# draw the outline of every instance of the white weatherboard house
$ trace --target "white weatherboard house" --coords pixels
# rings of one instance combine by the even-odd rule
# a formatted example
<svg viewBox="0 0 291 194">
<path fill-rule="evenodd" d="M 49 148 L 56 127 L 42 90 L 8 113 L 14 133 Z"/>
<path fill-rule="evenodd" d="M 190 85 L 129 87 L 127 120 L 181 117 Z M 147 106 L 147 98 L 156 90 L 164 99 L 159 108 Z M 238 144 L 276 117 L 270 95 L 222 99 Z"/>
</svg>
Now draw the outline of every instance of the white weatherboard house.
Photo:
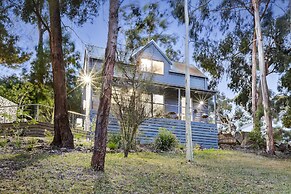
<svg viewBox="0 0 291 194">
<path fill-rule="evenodd" d="M 0 123 L 8 123 L 12 122 L 16 120 L 17 112 L 17 104 L 16 104 L 1 96 L 0 97 Z"/>
<path fill-rule="evenodd" d="M 139 129 L 142 134 L 140 138 L 141 142 L 147 143 L 152 141 L 157 134 L 159 127 L 164 127 L 174 132 L 181 143 L 185 142 L 185 115 L 185 63 L 175 62 L 168 59 L 168 58 L 159 47 L 156 42 L 152 40 L 144 46 L 140 48 L 129 57 L 131 57 L 139 61 L 141 71 L 153 74 L 153 84 L 160 89 L 151 92 L 151 98 L 152 110 L 156 110 L 155 107 L 161 108 L 166 115 L 171 115 L 172 119 L 166 118 L 154 118 L 155 114 L 152 114 L 153 118 L 149 119 L 142 124 Z M 208 105 L 215 93 L 216 92 L 208 89 L 208 78 L 197 68 L 191 65 L 190 68 L 191 108 L 192 112 L 191 116 L 192 122 L 193 142 L 205 147 L 217 147 L 217 128 L 215 124 L 210 124 L 209 109 Z M 84 64 L 84 69 L 89 72 L 92 71 L 101 71 L 104 58 L 104 49 L 93 47 L 89 49 L 86 48 Z M 92 91 L 91 112 L 92 117 L 95 117 L 98 106 L 98 97 Z M 118 130 L 118 126 L 116 121 L 112 120 L 109 125 L 109 130 Z M 86 99 L 85 92 L 83 94 L 83 99 Z M 118 61 L 124 64 L 126 64 L 126 61 Z M 118 76 L 115 70 L 114 76 Z"/>
</svg>

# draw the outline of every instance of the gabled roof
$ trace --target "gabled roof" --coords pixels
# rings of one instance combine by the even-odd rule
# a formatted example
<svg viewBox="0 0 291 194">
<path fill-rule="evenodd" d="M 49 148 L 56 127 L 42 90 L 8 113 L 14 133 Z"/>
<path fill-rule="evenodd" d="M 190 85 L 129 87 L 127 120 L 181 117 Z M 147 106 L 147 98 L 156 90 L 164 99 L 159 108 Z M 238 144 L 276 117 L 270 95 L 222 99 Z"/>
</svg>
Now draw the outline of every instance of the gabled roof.
<svg viewBox="0 0 291 194">
<path fill-rule="evenodd" d="M 185 70 L 186 64 L 184 63 L 178 62 L 174 62 L 169 59 L 164 53 L 154 40 L 152 40 L 145 45 L 137 49 L 132 55 L 132 57 L 138 57 L 143 51 L 151 46 L 154 46 L 171 66 L 170 72 L 182 74 L 185 74 Z M 87 53 L 90 58 L 100 59 L 103 60 L 105 55 L 105 48 L 103 48 L 91 45 L 87 45 L 86 47 Z M 192 65 L 190 65 L 190 75 L 200 77 L 207 78 L 198 68 Z M 126 56 L 126 53 L 125 56 L 123 59 L 125 63 L 129 63 L 130 56 Z"/>
<path fill-rule="evenodd" d="M 172 72 L 181 74 L 185 74 L 186 63 L 185 65 L 185 63 L 177 62 L 173 62 L 173 65 L 171 70 L 169 71 Z M 200 77 L 207 78 L 198 68 L 192 65 L 189 65 L 189 71 L 190 75 Z"/>
<path fill-rule="evenodd" d="M 154 40 L 151 40 L 151 41 L 146 44 L 146 45 L 139 48 L 137 50 L 134 54 L 133 52 L 133 57 L 138 57 L 138 55 L 146 49 L 148 48 L 152 45 L 158 50 L 163 57 L 167 60 L 170 65 L 172 65 L 172 61 L 163 53 L 161 49 Z"/>
<path fill-rule="evenodd" d="M 152 45 L 159 51 L 164 58 L 168 61 L 171 66 L 171 68 L 170 72 L 178 73 L 181 74 L 185 74 L 185 70 L 186 64 L 184 63 L 178 62 L 174 62 L 169 59 L 164 53 L 154 40 L 152 40 L 144 46 L 141 47 L 137 49 L 137 50 L 133 55 L 133 56 L 137 56 L 144 51 L 144 50 Z M 207 78 L 198 68 L 192 65 L 190 65 L 190 75 L 200 77 Z"/>
</svg>

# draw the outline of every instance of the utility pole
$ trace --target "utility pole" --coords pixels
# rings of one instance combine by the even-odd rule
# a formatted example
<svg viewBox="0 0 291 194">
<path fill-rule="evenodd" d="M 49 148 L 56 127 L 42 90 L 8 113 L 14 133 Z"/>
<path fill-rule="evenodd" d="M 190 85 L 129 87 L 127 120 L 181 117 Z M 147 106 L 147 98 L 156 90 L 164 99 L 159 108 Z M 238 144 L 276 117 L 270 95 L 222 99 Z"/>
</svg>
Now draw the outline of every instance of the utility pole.
<svg viewBox="0 0 291 194">
<path fill-rule="evenodd" d="M 186 101 L 186 111 L 185 109 L 186 117 L 186 157 L 187 161 L 193 161 L 193 152 L 192 139 L 191 120 L 191 113 L 192 111 L 190 109 L 190 82 L 189 63 L 189 25 L 188 6 L 188 0 L 184 0 L 185 20 L 186 33 L 185 40 L 185 61 L 186 65 L 185 80 L 185 85 L 186 95 L 185 93 Z"/>
</svg>

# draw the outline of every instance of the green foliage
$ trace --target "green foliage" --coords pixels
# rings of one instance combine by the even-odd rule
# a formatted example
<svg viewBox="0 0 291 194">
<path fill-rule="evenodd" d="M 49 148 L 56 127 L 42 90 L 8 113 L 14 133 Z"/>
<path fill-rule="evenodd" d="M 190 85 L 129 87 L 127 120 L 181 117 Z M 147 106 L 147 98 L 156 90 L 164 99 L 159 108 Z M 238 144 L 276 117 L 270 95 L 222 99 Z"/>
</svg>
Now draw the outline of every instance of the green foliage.
<svg viewBox="0 0 291 194">
<path fill-rule="evenodd" d="M 276 142 L 277 143 L 282 143 L 280 142 L 287 143 L 290 141 L 291 141 L 291 131 L 288 131 L 283 129 L 279 127 L 274 127 L 274 139 Z"/>
<path fill-rule="evenodd" d="M 117 144 L 113 142 L 109 142 L 108 141 L 107 146 L 110 150 L 114 150 L 118 149 L 118 144 Z"/>
<path fill-rule="evenodd" d="M 27 140 L 28 144 L 34 145 L 39 141 L 35 138 L 32 137 L 28 138 L 28 142 Z"/>
<path fill-rule="evenodd" d="M 119 134 L 114 133 L 110 133 L 108 136 L 108 138 L 107 147 L 111 149 L 111 150 L 115 150 L 121 147 L 122 144 L 121 139 L 121 135 Z"/>
<path fill-rule="evenodd" d="M 74 133 L 74 138 L 78 140 L 83 139 L 85 139 L 85 134 L 81 133 Z"/>
<path fill-rule="evenodd" d="M 22 142 L 20 138 L 18 137 L 20 136 L 16 136 L 13 142 L 15 147 L 19 149 L 20 147 L 21 149 Z"/>
<path fill-rule="evenodd" d="M 285 115 L 283 116 L 282 121 L 284 126 L 288 128 L 291 128 L 291 109 L 289 106 L 289 108 Z"/>
<path fill-rule="evenodd" d="M 11 101 L 20 105 L 27 104 L 34 104 L 38 103 L 41 104 L 52 105 L 52 89 L 44 85 L 40 84 L 35 84 L 28 81 L 23 81 L 15 76 L 11 76 L 9 77 L 5 77 L 1 79 L 0 80 L 0 95 L 6 98 Z"/>
<path fill-rule="evenodd" d="M 159 151 L 170 151 L 177 147 L 178 143 L 176 136 L 170 131 L 165 128 L 161 128 L 160 127 L 159 132 L 154 142 L 155 149 Z"/>
<path fill-rule="evenodd" d="M 131 52 L 135 51 L 139 47 L 143 46 L 151 40 L 155 41 L 166 49 L 166 54 L 170 60 L 179 61 L 181 52 L 179 51 L 175 51 L 173 48 L 177 41 L 177 35 L 165 33 L 165 31 L 169 29 L 170 22 L 169 15 L 166 10 L 162 10 L 158 2 L 145 4 L 143 7 L 140 7 L 136 4 L 130 4 L 125 6 L 121 9 L 122 15 L 122 25 L 124 30 L 124 34 L 126 41 L 126 49 Z"/>
<path fill-rule="evenodd" d="M 287 128 L 291 128 L 291 86 L 290 89 L 286 88 L 285 90 L 287 89 L 286 93 L 283 92 L 283 88 L 280 88 L 281 92 L 281 93 L 276 95 L 273 99 L 274 104 L 274 108 L 275 112 L 274 113 L 275 115 L 279 115 L 282 114 L 282 120 L 283 126 Z M 289 92 L 289 93 L 287 92 L 288 90 Z"/>
<path fill-rule="evenodd" d="M 261 132 L 261 125 L 262 127 L 261 121 L 261 117 L 262 117 L 264 113 L 263 114 L 263 109 L 262 105 L 259 105 L 257 110 L 256 112 L 256 116 L 254 121 L 255 125 L 255 128 L 250 132 L 249 136 L 250 140 L 253 144 L 254 148 L 259 149 L 259 148 L 263 148 L 265 145 L 264 139 Z"/>
<path fill-rule="evenodd" d="M 35 145 L 36 145 L 38 141 L 39 140 L 33 137 L 29 137 L 27 141 L 27 145 L 25 146 L 25 150 L 30 151 L 32 151 Z"/>
<path fill-rule="evenodd" d="M 52 142 L 53 138 L 53 134 L 49 131 L 47 130 L 46 129 L 44 133 L 46 142 L 50 142 L 48 143 Z"/>
<path fill-rule="evenodd" d="M 6 146 L 8 142 L 8 140 L 4 138 L 5 139 L 1 138 L 0 139 L 0 147 L 6 147 Z"/>
<path fill-rule="evenodd" d="M 17 47 L 17 43 L 19 39 L 20 38 L 10 32 L 13 31 L 8 28 L 11 26 L 11 20 L 9 16 L 11 13 L 11 8 L 13 4 L 8 1 L 1 1 L 0 4 L 0 64 L 9 66 L 10 67 L 16 67 L 15 64 L 20 64 L 28 60 L 30 56 L 31 55 L 23 51 L 22 50 L 18 45 Z"/>
<path fill-rule="evenodd" d="M 53 137 L 52 133 L 50 131 L 46 130 L 45 131 L 44 133 L 45 137 Z"/>
</svg>

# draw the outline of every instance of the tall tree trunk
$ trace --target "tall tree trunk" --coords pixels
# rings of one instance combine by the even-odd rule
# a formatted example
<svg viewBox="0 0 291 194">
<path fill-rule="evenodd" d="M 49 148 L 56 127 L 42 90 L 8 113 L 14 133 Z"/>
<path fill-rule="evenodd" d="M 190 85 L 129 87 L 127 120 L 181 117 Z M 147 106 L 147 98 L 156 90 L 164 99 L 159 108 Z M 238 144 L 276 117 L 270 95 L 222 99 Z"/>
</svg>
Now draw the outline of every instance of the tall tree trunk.
<svg viewBox="0 0 291 194">
<path fill-rule="evenodd" d="M 106 51 L 105 52 L 105 60 L 103 69 L 102 74 L 103 78 L 98 110 L 97 114 L 96 123 L 95 135 L 94 140 L 94 146 L 93 155 L 91 161 L 91 165 L 94 170 L 99 171 L 104 171 L 104 167 L 106 151 L 107 133 L 109 115 L 111 104 L 112 85 L 115 61 L 117 56 L 115 56 L 116 50 L 118 31 L 118 10 L 120 6 L 120 0 L 110 0 L 109 17 L 108 35 Z"/>
<path fill-rule="evenodd" d="M 253 124 L 253 128 L 255 128 L 256 113 L 257 107 L 257 71 L 256 54 L 257 51 L 256 46 L 256 35 L 254 32 L 253 39 L 252 57 L 252 108 Z"/>
<path fill-rule="evenodd" d="M 54 115 L 54 138 L 51 144 L 53 146 L 69 148 L 74 148 L 73 136 L 69 126 L 67 103 L 66 87 L 64 62 L 62 48 L 62 35 L 61 26 L 60 9 L 59 0 L 49 0 L 50 24 L 50 45 L 53 74 L 54 101 L 55 102 Z"/>
<path fill-rule="evenodd" d="M 269 98 L 267 82 L 266 77 L 266 71 L 265 66 L 264 53 L 262 35 L 260 22 L 259 9 L 259 5 L 258 0 L 252 0 L 253 7 L 254 9 L 255 23 L 255 27 L 257 40 L 258 48 L 259 64 L 261 75 L 262 93 L 263 103 L 264 113 L 267 131 L 266 145 L 266 149 L 267 153 L 271 154 L 275 154 L 274 144 L 273 131 L 272 124 L 272 120 L 270 112 Z"/>
</svg>

